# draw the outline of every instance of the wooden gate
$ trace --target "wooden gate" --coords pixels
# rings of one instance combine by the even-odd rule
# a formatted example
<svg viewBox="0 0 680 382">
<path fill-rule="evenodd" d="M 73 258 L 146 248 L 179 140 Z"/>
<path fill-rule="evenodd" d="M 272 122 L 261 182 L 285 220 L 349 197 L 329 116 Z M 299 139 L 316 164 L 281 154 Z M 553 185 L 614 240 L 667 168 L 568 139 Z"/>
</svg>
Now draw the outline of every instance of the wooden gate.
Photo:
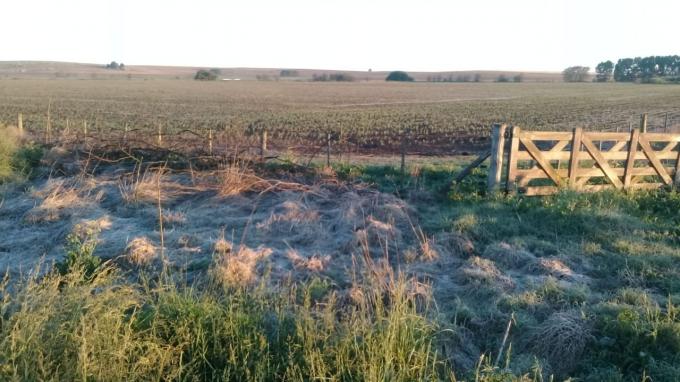
<svg viewBox="0 0 680 382">
<path fill-rule="evenodd" d="M 500 189 L 503 170 L 507 168 L 506 192 L 517 192 L 527 195 L 547 195 L 556 193 L 562 186 L 581 191 L 596 191 L 606 189 L 647 189 L 680 184 L 680 134 L 641 132 L 635 129 L 629 133 L 609 132 L 585 132 L 580 127 L 570 132 L 544 132 L 524 131 L 516 126 L 508 129 L 504 126 L 493 126 L 492 143 L 489 189 L 496 190 Z"/>
</svg>

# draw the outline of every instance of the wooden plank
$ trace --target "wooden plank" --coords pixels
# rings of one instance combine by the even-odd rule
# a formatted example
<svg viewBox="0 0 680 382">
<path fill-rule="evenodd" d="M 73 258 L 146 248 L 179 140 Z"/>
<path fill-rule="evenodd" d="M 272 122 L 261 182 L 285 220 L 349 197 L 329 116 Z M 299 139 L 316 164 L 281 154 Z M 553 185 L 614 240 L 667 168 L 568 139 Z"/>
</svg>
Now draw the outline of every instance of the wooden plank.
<svg viewBox="0 0 680 382">
<path fill-rule="evenodd" d="M 519 138 L 522 139 L 526 139 L 540 141 L 570 140 L 572 134 L 569 132 L 552 132 L 530 131 L 521 131 Z"/>
<path fill-rule="evenodd" d="M 546 160 L 555 160 L 568 161 L 571 157 L 570 151 L 553 152 L 549 151 L 544 151 L 543 155 Z M 618 160 L 623 161 L 628 159 L 628 151 L 610 151 L 601 152 L 602 157 L 608 160 Z M 661 150 L 659 151 L 655 151 L 658 159 L 675 160 L 677 154 L 673 151 L 666 152 Z M 533 160 L 533 157 L 526 151 L 518 151 L 517 158 L 518 161 Z M 646 155 L 642 152 L 638 151 L 635 158 L 636 160 L 647 159 Z M 580 155 L 584 155 L 582 150 Z"/>
<path fill-rule="evenodd" d="M 540 168 L 533 168 L 535 169 L 523 170 L 518 170 L 517 175 L 518 179 L 528 178 L 531 179 L 537 179 L 548 178 Z M 577 178 L 581 178 L 585 177 L 589 178 L 596 177 L 602 177 L 606 176 L 600 168 L 595 167 L 591 168 L 580 168 Z M 652 167 L 636 167 L 631 170 L 631 176 L 645 176 L 658 175 L 658 172 Z M 611 168 L 612 172 L 618 176 L 625 176 L 625 168 L 619 167 Z M 559 170 L 555 170 L 560 177 L 568 177 L 568 169 L 561 169 Z M 674 167 L 664 167 L 664 169 L 670 173 L 674 172 Z"/>
<path fill-rule="evenodd" d="M 494 125 L 492 129 L 492 133 L 491 158 L 488 175 L 488 190 L 491 192 L 497 191 L 500 184 L 503 166 L 503 159 L 505 140 L 505 135 L 506 125 Z"/>
<path fill-rule="evenodd" d="M 646 139 L 643 133 L 639 140 L 640 145 L 653 167 L 661 177 L 666 184 L 669 185 L 673 183 L 673 180 L 665 170 L 659 159 L 657 157 L 650 144 Z"/>
<path fill-rule="evenodd" d="M 568 140 L 562 140 L 564 141 L 559 141 L 547 152 L 553 152 L 551 153 L 558 152 L 563 152 L 564 148 L 571 142 Z"/>
<path fill-rule="evenodd" d="M 573 132 L 572 145 L 571 155 L 569 163 L 568 172 L 569 183 L 570 187 L 575 185 L 576 178 L 579 170 L 579 157 L 581 150 L 581 141 L 583 132 L 581 128 L 575 128 Z"/>
<path fill-rule="evenodd" d="M 454 178 L 454 182 L 458 183 L 464 179 L 465 177 L 471 173 L 473 169 L 477 167 L 492 154 L 490 151 L 486 151 L 477 158 L 471 163 L 467 166 Z"/>
<path fill-rule="evenodd" d="M 506 191 L 510 193 L 515 192 L 516 184 L 517 159 L 517 155 L 519 151 L 519 142 L 520 138 L 521 130 L 518 126 L 513 126 L 511 132 L 511 137 L 509 154 L 508 165 L 508 177 L 506 185 Z"/>
<path fill-rule="evenodd" d="M 645 133 L 646 140 L 650 142 L 680 142 L 680 134 L 666 133 Z"/>
<path fill-rule="evenodd" d="M 592 142 L 585 136 L 582 139 L 583 144 L 588 152 L 589 152 L 598 165 L 602 170 L 613 185 L 614 185 L 618 188 L 622 188 L 623 185 L 617 176 L 613 172 L 607 161 L 594 146 Z"/>
<path fill-rule="evenodd" d="M 624 147 L 625 148 L 628 143 L 628 139 L 624 141 L 619 141 L 614 144 L 607 152 L 608 153 L 612 153 L 621 151 Z"/>
<path fill-rule="evenodd" d="M 630 142 L 628 153 L 628 157 L 626 161 L 626 164 L 624 176 L 624 188 L 626 189 L 630 188 L 631 184 L 632 170 L 634 167 L 635 160 L 637 159 L 636 155 L 638 146 L 639 136 L 639 131 L 634 129 L 631 133 L 631 137 Z"/>
<path fill-rule="evenodd" d="M 604 132 L 584 132 L 584 136 L 586 136 L 589 140 L 594 141 L 626 141 L 630 138 L 628 133 Z"/>
<path fill-rule="evenodd" d="M 559 177 L 550 163 L 544 159 L 541 152 L 530 139 L 520 139 L 521 142 L 543 170 L 554 183 L 558 186 L 560 186 L 562 182 L 561 178 Z"/>
</svg>

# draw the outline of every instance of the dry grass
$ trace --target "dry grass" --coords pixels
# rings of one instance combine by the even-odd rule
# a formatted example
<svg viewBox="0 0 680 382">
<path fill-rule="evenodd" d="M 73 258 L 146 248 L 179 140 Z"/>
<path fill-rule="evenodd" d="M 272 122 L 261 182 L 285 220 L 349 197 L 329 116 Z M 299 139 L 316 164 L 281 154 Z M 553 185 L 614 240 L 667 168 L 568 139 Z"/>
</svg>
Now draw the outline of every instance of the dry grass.
<svg viewBox="0 0 680 382">
<path fill-rule="evenodd" d="M 588 342 L 592 339 L 591 330 L 582 312 L 575 310 L 570 311 L 560 312 L 554 313 L 546 320 L 534 329 L 529 341 L 536 354 L 547 359 L 554 371 L 562 375 L 572 370 L 576 365 L 584 351 Z"/>
</svg>

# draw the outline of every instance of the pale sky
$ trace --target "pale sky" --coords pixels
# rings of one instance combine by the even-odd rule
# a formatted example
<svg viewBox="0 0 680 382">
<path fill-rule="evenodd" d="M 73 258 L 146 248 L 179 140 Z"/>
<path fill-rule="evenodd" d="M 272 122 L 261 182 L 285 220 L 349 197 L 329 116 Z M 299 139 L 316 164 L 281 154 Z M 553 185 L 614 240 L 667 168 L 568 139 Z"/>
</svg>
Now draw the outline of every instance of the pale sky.
<svg viewBox="0 0 680 382">
<path fill-rule="evenodd" d="M 444 71 L 448 70 L 485 69 L 557 71 L 572 65 L 595 66 L 599 61 L 635 56 L 680 54 L 677 24 L 680 4 L 678 0 L 639 1 L 533 0 L 449 0 L 342 0 L 223 0 L 0 0 L 0 60 L 40 60 L 97 63 L 116 61 L 132 64 L 224 67 L 312 68 L 316 69 Z"/>
</svg>

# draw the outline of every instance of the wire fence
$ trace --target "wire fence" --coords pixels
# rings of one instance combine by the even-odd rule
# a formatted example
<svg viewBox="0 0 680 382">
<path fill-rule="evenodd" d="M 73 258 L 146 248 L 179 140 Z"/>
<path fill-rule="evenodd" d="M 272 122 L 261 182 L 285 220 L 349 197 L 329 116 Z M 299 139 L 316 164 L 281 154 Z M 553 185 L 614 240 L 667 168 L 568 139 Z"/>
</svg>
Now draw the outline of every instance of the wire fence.
<svg viewBox="0 0 680 382">
<path fill-rule="evenodd" d="M 242 155 L 264 158 L 269 158 L 288 153 L 313 157 L 317 156 L 326 157 L 327 163 L 338 158 L 362 155 L 402 156 L 402 162 L 405 155 L 440 156 L 475 154 L 488 150 L 490 142 L 490 128 L 473 132 L 452 130 L 448 131 L 435 130 L 423 124 L 414 128 L 400 128 L 389 131 L 373 131 L 358 133 L 348 133 L 338 130 L 320 128 L 314 131 L 270 131 L 254 122 L 244 129 L 230 128 L 219 123 L 205 123 L 193 128 L 169 129 L 162 122 L 137 124 L 132 128 L 127 123 L 121 128 L 110 129 L 88 121 L 65 118 L 52 119 L 48 112 L 44 122 L 33 120 L 27 123 L 19 113 L 16 125 L 44 144 L 63 146 L 83 150 L 96 150 L 102 152 L 154 150 L 197 156 L 221 156 Z M 586 125 L 559 126 L 563 131 L 569 128 L 581 127 L 589 131 L 611 131 L 624 132 L 639 128 L 644 124 L 648 132 L 680 132 L 680 109 L 671 110 L 640 115 L 629 115 L 613 121 L 593 122 Z"/>
</svg>

